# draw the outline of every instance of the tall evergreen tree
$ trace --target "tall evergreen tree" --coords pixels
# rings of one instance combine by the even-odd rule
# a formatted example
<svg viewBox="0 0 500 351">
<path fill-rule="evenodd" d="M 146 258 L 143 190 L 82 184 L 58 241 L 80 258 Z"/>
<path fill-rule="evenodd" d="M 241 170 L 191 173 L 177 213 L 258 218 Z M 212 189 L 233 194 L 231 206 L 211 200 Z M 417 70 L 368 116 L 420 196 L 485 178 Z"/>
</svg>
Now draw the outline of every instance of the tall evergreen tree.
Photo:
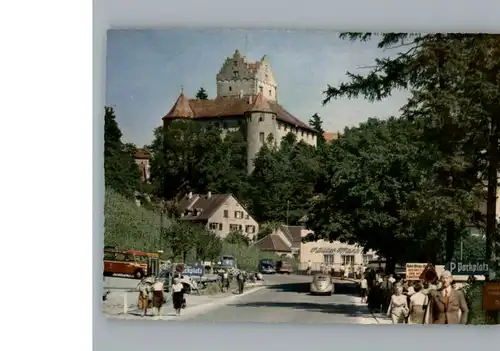
<svg viewBox="0 0 500 351">
<path fill-rule="evenodd" d="M 208 96 L 205 89 L 202 87 L 201 86 L 196 95 L 196 99 L 203 100 L 207 100 L 208 98 Z"/>
<path fill-rule="evenodd" d="M 134 192 L 140 187 L 140 173 L 137 165 L 133 157 L 130 153 L 130 145 L 124 145 L 121 140 L 122 134 L 115 117 L 114 109 L 111 107 L 105 107 L 104 158 L 105 182 L 105 186 L 109 187 L 126 196 L 133 196 Z"/>
<path fill-rule="evenodd" d="M 325 132 L 322 126 L 323 122 L 320 116 L 316 113 L 309 119 L 309 125 L 318 132 L 317 138 L 317 142 L 318 146 L 324 145 L 325 141 L 324 134 Z"/>
</svg>

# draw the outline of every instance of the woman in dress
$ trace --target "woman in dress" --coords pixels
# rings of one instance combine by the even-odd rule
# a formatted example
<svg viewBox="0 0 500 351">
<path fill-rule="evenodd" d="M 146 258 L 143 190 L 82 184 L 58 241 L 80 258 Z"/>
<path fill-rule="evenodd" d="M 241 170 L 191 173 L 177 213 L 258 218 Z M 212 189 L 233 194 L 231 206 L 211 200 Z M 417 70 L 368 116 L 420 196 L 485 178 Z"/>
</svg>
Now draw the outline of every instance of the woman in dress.
<svg viewBox="0 0 500 351">
<path fill-rule="evenodd" d="M 139 292 L 138 301 L 138 306 L 141 311 L 141 316 L 143 317 L 147 315 L 147 310 L 149 306 L 150 294 L 152 285 L 154 282 L 152 275 L 149 272 L 146 277 L 141 280 L 137 287 L 137 291 Z"/>
<path fill-rule="evenodd" d="M 395 293 L 391 297 L 391 298 L 387 314 L 388 317 L 391 317 L 393 324 L 405 323 L 405 319 L 409 312 L 406 295 L 403 294 L 403 288 L 401 285 L 397 285 L 395 289 Z"/>
<path fill-rule="evenodd" d="M 174 278 L 174 283 L 172 286 L 172 299 L 174 308 L 177 316 L 180 316 L 180 314 L 184 300 L 184 287 L 183 285 L 178 278 Z"/>
<path fill-rule="evenodd" d="M 421 284 L 416 284 L 413 288 L 415 292 L 410 298 L 409 313 L 408 324 L 424 324 L 425 320 L 425 315 L 428 302 L 428 296 L 422 292 L 422 288 L 423 288 Z"/>
<path fill-rule="evenodd" d="M 155 316 L 158 317 L 161 315 L 161 309 L 164 303 L 164 283 L 160 280 L 158 278 L 152 286 L 153 298 L 153 303 L 152 301 Z"/>
</svg>

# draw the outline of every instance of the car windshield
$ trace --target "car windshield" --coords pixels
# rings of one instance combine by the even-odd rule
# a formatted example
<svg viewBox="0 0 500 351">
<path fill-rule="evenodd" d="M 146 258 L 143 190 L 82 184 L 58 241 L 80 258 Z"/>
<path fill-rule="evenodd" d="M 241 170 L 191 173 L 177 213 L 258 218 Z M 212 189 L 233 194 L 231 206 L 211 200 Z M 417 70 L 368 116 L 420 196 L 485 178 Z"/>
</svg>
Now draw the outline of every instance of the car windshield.
<svg viewBox="0 0 500 351">
<path fill-rule="evenodd" d="M 168 270 L 164 270 L 159 273 L 159 278 L 165 278 L 169 276 L 170 274 L 170 272 Z"/>
<path fill-rule="evenodd" d="M 328 280 L 326 276 L 317 276 L 316 279 L 318 281 L 326 281 Z"/>
</svg>

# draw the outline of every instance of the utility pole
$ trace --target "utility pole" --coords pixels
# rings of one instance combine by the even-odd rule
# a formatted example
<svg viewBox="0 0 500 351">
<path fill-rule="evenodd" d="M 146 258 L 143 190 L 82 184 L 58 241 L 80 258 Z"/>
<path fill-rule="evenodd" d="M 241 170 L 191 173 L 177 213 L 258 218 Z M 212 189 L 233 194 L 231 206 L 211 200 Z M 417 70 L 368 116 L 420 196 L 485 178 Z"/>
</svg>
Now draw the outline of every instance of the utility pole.
<svg viewBox="0 0 500 351">
<path fill-rule="evenodd" d="M 288 226 L 289 209 L 289 200 L 287 200 L 286 216 L 286 225 Z"/>
<path fill-rule="evenodd" d="M 463 238 L 461 238 L 460 245 L 460 260 L 462 263 L 463 257 Z"/>
<path fill-rule="evenodd" d="M 157 250 L 163 249 L 162 248 L 163 231 L 164 225 L 164 215 L 165 203 L 163 199 L 160 202 L 159 206 L 160 210 L 160 228 L 159 235 L 157 243 Z"/>
</svg>

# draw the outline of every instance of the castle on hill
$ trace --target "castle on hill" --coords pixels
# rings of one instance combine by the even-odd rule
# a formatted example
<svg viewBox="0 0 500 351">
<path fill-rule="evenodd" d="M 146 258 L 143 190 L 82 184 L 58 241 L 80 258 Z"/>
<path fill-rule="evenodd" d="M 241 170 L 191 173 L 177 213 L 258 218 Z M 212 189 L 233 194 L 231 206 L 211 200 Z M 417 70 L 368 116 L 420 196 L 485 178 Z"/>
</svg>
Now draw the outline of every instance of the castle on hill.
<svg viewBox="0 0 500 351">
<path fill-rule="evenodd" d="M 317 132 L 311 127 L 294 116 L 278 103 L 278 86 L 271 69 L 270 62 L 267 56 L 263 56 L 261 60 L 256 62 L 251 62 L 236 49 L 233 56 L 226 59 L 216 77 L 217 95 L 215 99 L 203 100 L 186 98 L 182 92 L 169 112 L 163 117 L 164 129 L 166 130 L 170 121 L 177 119 L 194 119 L 203 124 L 217 123 L 226 130 L 235 130 L 242 127 L 246 131 L 247 153 L 247 169 L 250 174 L 254 168 L 254 158 L 264 143 L 271 138 L 279 145 L 282 139 L 289 133 L 294 133 L 297 139 L 315 147 L 317 140 Z"/>
</svg>

